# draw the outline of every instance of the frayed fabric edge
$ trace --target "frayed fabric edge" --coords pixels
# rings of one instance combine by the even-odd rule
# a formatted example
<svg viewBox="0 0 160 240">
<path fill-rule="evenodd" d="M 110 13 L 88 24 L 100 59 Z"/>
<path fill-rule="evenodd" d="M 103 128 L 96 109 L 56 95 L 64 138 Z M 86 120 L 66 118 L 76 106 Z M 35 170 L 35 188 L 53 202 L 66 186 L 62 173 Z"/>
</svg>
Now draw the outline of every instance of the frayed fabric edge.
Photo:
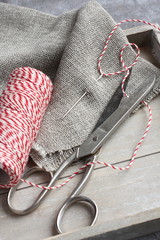
<svg viewBox="0 0 160 240">
<path fill-rule="evenodd" d="M 54 152 L 49 152 L 51 153 L 46 152 L 44 148 L 39 144 L 36 142 L 35 141 L 31 149 L 30 156 L 37 165 L 42 168 L 46 170 L 47 171 L 56 171 L 63 162 L 77 149 L 77 146 L 71 147 L 70 149 L 66 150 L 61 150 Z"/>
</svg>

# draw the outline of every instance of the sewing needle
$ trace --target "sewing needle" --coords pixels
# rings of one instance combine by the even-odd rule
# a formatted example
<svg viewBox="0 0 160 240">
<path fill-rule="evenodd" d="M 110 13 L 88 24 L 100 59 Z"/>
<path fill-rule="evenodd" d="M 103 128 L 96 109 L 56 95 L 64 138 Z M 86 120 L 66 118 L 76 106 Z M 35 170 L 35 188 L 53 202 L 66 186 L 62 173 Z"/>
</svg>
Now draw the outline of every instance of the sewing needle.
<svg viewBox="0 0 160 240">
<path fill-rule="evenodd" d="M 61 119 L 62 121 L 70 112 L 80 101 L 88 92 L 87 91 L 85 92 L 84 93 L 74 104 L 63 116 Z"/>
</svg>

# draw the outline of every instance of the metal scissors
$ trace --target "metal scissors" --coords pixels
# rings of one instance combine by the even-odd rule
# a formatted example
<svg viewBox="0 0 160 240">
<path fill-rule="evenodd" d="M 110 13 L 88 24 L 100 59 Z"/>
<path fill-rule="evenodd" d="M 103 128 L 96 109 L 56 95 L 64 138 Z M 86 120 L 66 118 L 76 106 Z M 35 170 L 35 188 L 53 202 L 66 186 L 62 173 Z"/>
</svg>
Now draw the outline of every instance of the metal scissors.
<svg viewBox="0 0 160 240">
<path fill-rule="evenodd" d="M 51 175 L 51 179 L 47 187 L 53 186 L 60 176 L 64 170 L 68 167 L 76 160 L 83 159 L 87 162 L 95 162 L 98 155 L 100 149 L 104 143 L 131 113 L 145 97 L 153 87 L 155 82 L 155 76 L 154 78 L 142 84 L 133 95 L 130 95 L 129 98 L 124 98 L 120 90 L 120 85 L 117 89 L 111 100 L 107 106 L 104 110 L 96 126 L 93 131 L 85 141 L 76 150 L 57 170 L 54 174 L 50 173 Z M 95 202 L 91 199 L 87 197 L 83 196 L 78 196 L 88 181 L 94 168 L 94 165 L 91 165 L 86 168 L 81 180 L 73 191 L 70 196 L 65 202 L 59 211 L 56 220 L 55 226 L 58 233 L 62 233 L 61 221 L 65 212 L 68 207 L 75 203 L 80 202 L 86 203 L 87 207 L 90 206 L 93 214 L 93 218 L 91 226 L 95 224 L 98 214 L 98 208 Z M 19 184 L 16 186 L 11 188 L 8 194 L 7 201 L 9 209 L 14 213 L 20 215 L 24 215 L 29 213 L 36 209 L 40 205 L 42 201 L 46 196 L 49 190 L 43 190 L 39 195 L 35 202 L 31 206 L 26 209 L 22 210 L 18 210 L 14 208 L 11 202 L 11 199 L 17 188 Z M 37 171 L 43 171 L 45 170 L 36 167 L 30 169 L 24 176 L 25 179 L 31 174 Z M 118 93 L 118 101 L 116 101 Z M 113 102 L 117 102 L 113 105 Z"/>
</svg>

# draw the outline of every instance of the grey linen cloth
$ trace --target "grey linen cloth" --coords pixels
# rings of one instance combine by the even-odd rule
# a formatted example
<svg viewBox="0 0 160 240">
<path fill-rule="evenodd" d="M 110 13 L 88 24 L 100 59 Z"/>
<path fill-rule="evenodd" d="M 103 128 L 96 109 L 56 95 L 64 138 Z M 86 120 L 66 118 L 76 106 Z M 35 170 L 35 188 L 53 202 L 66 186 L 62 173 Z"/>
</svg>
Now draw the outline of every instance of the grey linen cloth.
<svg viewBox="0 0 160 240">
<path fill-rule="evenodd" d="M 28 66 L 39 69 L 49 76 L 53 82 L 54 88 L 51 101 L 43 120 L 41 128 L 36 141 L 33 145 L 31 153 L 32 158 L 39 166 L 51 171 L 56 169 L 74 150 L 74 148 L 81 144 L 92 131 L 105 107 L 122 80 L 124 73 L 110 77 L 104 77 L 97 81 L 96 80 L 99 76 L 97 69 L 97 60 L 104 46 L 105 41 L 115 24 L 116 24 L 109 14 L 96 2 L 89 2 L 80 9 L 66 13 L 58 17 L 51 16 L 37 11 L 21 7 L 17 7 L 0 3 L 0 76 L 1 92 L 4 87 L 10 73 L 15 67 Z M 126 91 L 128 95 L 133 93 L 140 87 L 142 83 L 149 79 L 153 79 L 154 72 L 158 76 L 153 91 L 147 96 L 148 102 L 160 92 L 160 70 L 150 63 L 140 58 L 138 63 L 133 67 L 131 76 Z M 127 41 L 127 39 L 121 28 L 118 28 L 109 44 L 109 47 L 102 61 L 102 68 L 105 73 L 118 71 L 122 68 L 119 59 L 119 54 L 120 50 Z M 135 53 L 131 47 L 126 47 L 124 55 L 125 62 L 128 66 L 135 60 Z M 88 92 L 63 120 L 63 116 L 83 94 L 86 90 Z"/>
</svg>

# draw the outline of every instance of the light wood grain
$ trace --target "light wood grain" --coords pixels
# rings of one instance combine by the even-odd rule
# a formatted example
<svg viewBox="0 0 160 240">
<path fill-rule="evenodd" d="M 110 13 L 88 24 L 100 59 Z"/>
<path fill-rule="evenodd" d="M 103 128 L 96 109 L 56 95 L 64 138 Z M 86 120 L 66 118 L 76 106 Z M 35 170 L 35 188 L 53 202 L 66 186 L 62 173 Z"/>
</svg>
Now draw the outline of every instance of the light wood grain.
<svg viewBox="0 0 160 240">
<path fill-rule="evenodd" d="M 147 212 L 154 213 L 157 208 L 157 218 L 160 207 L 159 194 L 160 196 L 160 181 L 159 177 L 160 165 L 160 153 L 150 155 L 139 159 L 133 168 L 128 171 L 122 172 L 115 171 L 109 168 L 103 168 L 95 170 L 93 175 L 89 183 L 84 190 L 83 194 L 95 200 L 99 208 L 99 217 L 97 222 L 98 226 L 103 225 L 106 221 L 106 230 L 113 230 L 111 227 L 114 221 L 118 219 L 129 219 L 130 225 L 135 224 L 141 219 L 142 222 L 154 218 L 153 214 L 149 216 L 145 214 Z M 21 217 L 12 216 L 5 212 L 5 208 L 1 208 L 0 223 L 0 235 L 2 239 L 9 239 L 11 232 L 14 234 L 14 239 L 20 239 L 23 235 L 23 239 L 38 240 L 41 236 L 41 239 L 54 235 L 53 227 L 56 215 L 59 208 L 71 191 L 78 179 L 74 179 L 69 185 L 65 187 L 65 190 L 61 189 L 51 193 L 40 208 L 29 215 Z M 71 211 L 66 214 L 65 219 L 65 224 L 64 228 L 70 231 L 77 226 L 78 228 L 85 227 L 89 220 L 87 211 L 82 211 L 82 207 L 78 206 L 76 208 L 72 208 Z M 31 195 L 29 191 L 33 189 L 27 189 L 19 191 L 19 192 L 23 198 L 17 197 L 17 204 L 24 205 L 24 200 L 27 201 Z M 83 231 L 84 237 L 87 237 L 86 231 Z M 6 194 L 0 196 L 5 200 Z M 6 233 L 6 226 L 10 226 L 10 227 Z M 69 239 L 80 239 L 75 237 Z"/>
</svg>

